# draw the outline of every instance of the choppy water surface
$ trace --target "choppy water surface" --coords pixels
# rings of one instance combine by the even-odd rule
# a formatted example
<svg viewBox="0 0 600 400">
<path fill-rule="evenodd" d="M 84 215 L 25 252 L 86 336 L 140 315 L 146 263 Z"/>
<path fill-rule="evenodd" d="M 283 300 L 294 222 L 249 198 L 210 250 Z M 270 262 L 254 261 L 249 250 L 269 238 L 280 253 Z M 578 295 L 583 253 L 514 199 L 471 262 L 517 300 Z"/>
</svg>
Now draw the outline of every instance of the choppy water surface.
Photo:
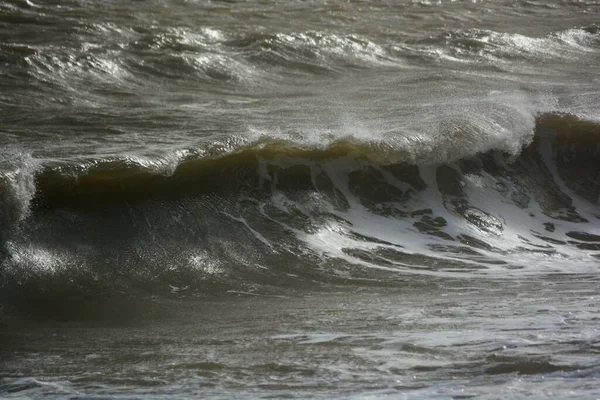
<svg viewBox="0 0 600 400">
<path fill-rule="evenodd" d="M 595 1 L 292 1 L 280 3 L 253 1 L 4 1 L 0 10 L 0 397 L 31 397 L 319 397 L 598 397 L 598 286 L 600 259 L 600 72 L 600 5 Z"/>
<path fill-rule="evenodd" d="M 597 277 L 583 276 L 569 279 L 549 277 L 528 283 L 460 282 L 434 281 L 397 283 L 395 289 L 347 287 L 302 296 L 270 297 L 243 295 L 200 302 L 168 303 L 170 318 L 130 322 L 126 324 L 90 323 L 43 324 L 32 322 L 3 333 L 2 370 L 6 382 L 0 389 L 6 398 L 38 397 L 59 398 L 255 398 L 472 398 L 513 398 L 518 397 L 593 398 L 598 396 L 598 318 Z"/>
</svg>

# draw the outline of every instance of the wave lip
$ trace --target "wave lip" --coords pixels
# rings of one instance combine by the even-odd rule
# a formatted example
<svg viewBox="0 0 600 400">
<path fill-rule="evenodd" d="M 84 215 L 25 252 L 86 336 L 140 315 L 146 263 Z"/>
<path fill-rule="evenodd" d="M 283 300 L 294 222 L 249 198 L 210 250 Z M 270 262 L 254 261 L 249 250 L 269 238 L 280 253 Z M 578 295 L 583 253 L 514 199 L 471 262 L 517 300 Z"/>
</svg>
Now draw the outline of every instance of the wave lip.
<svg viewBox="0 0 600 400">
<path fill-rule="evenodd" d="M 532 141 L 524 134 L 523 144 L 510 143 L 510 147 L 505 147 L 503 138 L 500 143 L 481 141 L 481 135 L 477 129 L 481 124 L 477 121 L 466 124 L 462 121 L 450 120 L 441 125 L 439 135 L 427 141 L 420 137 L 413 138 L 401 136 L 392 140 L 366 140 L 359 138 L 314 140 L 297 143 L 293 141 L 267 137 L 260 133 L 253 140 L 240 142 L 229 148 L 183 150 L 161 156 L 120 156 L 40 162 L 15 151 L 6 154 L 2 172 L 4 204 L 6 218 L 13 215 L 14 221 L 4 225 L 11 226 L 26 217 L 32 200 L 37 208 L 45 204 L 67 205 L 69 198 L 88 198 L 100 204 L 113 198 L 118 201 L 128 198 L 150 198 L 177 188 L 192 193 L 206 193 L 228 183 L 221 178 L 228 176 L 236 186 L 241 183 L 240 179 L 259 180 L 256 176 L 261 160 L 272 162 L 286 160 L 287 165 L 310 163 L 328 163 L 347 158 L 385 166 L 398 164 L 427 166 L 447 164 L 492 151 L 502 152 L 517 158 L 522 146 L 526 146 Z M 590 182 L 594 180 L 595 169 L 593 161 L 600 151 L 600 124 L 566 114 L 542 114 L 535 119 L 536 143 L 551 141 L 563 166 L 563 172 L 579 170 L 586 173 Z"/>
</svg>

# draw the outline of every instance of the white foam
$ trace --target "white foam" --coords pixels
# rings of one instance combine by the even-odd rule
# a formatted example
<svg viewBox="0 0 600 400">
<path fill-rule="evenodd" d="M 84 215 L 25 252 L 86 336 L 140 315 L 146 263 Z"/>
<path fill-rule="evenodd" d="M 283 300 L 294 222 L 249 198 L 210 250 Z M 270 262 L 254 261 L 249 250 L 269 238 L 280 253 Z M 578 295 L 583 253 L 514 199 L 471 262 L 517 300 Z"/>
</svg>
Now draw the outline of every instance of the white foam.
<svg viewBox="0 0 600 400">
<path fill-rule="evenodd" d="M 224 271 L 218 260 L 211 256 L 207 252 L 198 250 L 188 257 L 189 264 L 193 269 L 197 270 L 209 275 L 216 275 L 224 273 Z"/>
<path fill-rule="evenodd" d="M 395 65 L 398 65 L 399 61 L 388 54 L 386 50 L 381 46 L 357 35 L 351 35 L 343 36 L 329 33 L 310 31 L 308 32 L 285 34 L 281 33 L 276 35 L 278 41 L 297 50 L 302 49 L 306 49 L 311 51 L 321 58 L 336 56 L 352 59 L 356 61 L 383 64 L 387 63 Z"/>
<path fill-rule="evenodd" d="M 250 226 L 246 219 L 242 217 L 236 217 L 227 212 L 221 211 L 222 214 L 225 215 L 231 219 L 238 222 L 242 223 L 255 238 L 266 245 L 266 246 L 272 250 L 274 250 L 274 246 L 261 234 Z"/>
<path fill-rule="evenodd" d="M 1 230 L 14 229 L 16 225 L 29 216 L 30 210 L 30 204 L 35 194 L 35 173 L 39 167 L 39 163 L 28 153 L 24 152 L 13 146 L 8 145 L 0 149 L 0 223 L 4 226 L 0 226 Z"/>
<path fill-rule="evenodd" d="M 420 168 L 421 177 L 427 185 L 426 189 L 413 193 L 410 200 L 395 204 L 398 210 L 403 210 L 431 208 L 433 217 L 443 217 L 447 224 L 442 231 L 455 238 L 467 235 L 486 242 L 492 249 L 476 248 L 478 256 L 462 254 L 444 253 L 434 250 L 431 245 L 452 246 L 465 246 L 458 242 L 421 232 L 413 226 L 414 218 L 397 218 L 379 215 L 368 210 L 349 188 L 349 173 L 362 167 L 366 162 L 345 158 L 335 161 L 330 161 L 320 166 L 313 165 L 313 169 L 322 168 L 350 206 L 345 212 L 337 209 L 323 200 L 315 209 L 294 201 L 278 190 L 276 179 L 271 176 L 273 204 L 286 213 L 296 208 L 313 220 L 316 230 L 309 232 L 293 228 L 269 216 L 261 209 L 262 213 L 292 233 L 311 250 L 325 258 L 341 259 L 351 264 L 365 267 L 406 273 L 451 276 L 470 274 L 489 274 L 501 276 L 517 273 L 521 275 L 554 272 L 567 272 L 574 267 L 579 273 L 597 268 L 597 260 L 591 254 L 566 245 L 551 245 L 537 236 L 544 236 L 563 241 L 567 232 L 581 230 L 581 224 L 551 220 L 556 226 L 556 232 L 544 232 L 544 223 L 548 221 L 537 202 L 532 199 L 527 209 L 519 208 L 510 198 L 510 190 L 505 197 L 493 188 L 498 179 L 483 172 L 479 175 L 463 175 L 463 190 L 471 206 L 488 214 L 501 224 L 493 229 L 478 226 L 453 210 L 437 188 L 436 166 Z M 415 256 L 408 263 L 378 255 L 381 248 Z M 319 209 L 338 216 L 340 220 L 317 221 L 310 217 Z M 407 190 L 407 184 L 382 171 L 385 181 L 403 191 Z M 351 255 L 358 249 L 376 257 L 373 262 Z M 462 271 L 456 271 L 454 261 L 460 261 L 466 268 Z M 353 234 L 374 238 L 369 240 L 354 239 Z M 419 266 L 419 256 L 430 257 Z M 435 259 L 439 260 L 436 270 L 431 270 Z M 516 267 L 519 272 L 510 272 Z"/>
</svg>

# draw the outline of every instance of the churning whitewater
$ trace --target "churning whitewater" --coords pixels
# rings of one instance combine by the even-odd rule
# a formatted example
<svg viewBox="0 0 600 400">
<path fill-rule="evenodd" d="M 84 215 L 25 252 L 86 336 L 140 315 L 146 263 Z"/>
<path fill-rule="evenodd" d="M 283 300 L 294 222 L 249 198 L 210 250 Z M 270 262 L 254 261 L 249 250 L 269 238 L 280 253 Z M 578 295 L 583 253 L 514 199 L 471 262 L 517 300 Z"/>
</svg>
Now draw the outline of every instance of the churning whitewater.
<svg viewBox="0 0 600 400">
<path fill-rule="evenodd" d="M 516 397 L 597 397 L 599 306 L 597 299 L 600 257 L 600 6 L 596 0 L 348 1 L 236 1 L 150 0 L 139 2 L 68 0 L 44 1 L 0 1 L 0 361 L 0 396 L 53 397 L 115 396 L 140 398 L 205 397 L 391 398 Z M 145 327 L 114 327 L 114 320 L 159 319 Z M 52 325 L 54 320 L 76 321 L 77 335 L 70 325 Z"/>
</svg>

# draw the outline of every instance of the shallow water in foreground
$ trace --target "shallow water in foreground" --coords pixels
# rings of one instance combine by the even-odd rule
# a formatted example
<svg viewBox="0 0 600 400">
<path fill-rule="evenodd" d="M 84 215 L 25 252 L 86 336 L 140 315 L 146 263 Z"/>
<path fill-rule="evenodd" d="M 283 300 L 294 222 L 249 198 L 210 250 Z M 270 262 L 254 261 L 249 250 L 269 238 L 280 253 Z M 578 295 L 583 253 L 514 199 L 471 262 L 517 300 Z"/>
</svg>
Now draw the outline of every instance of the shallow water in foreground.
<svg viewBox="0 0 600 400">
<path fill-rule="evenodd" d="M 0 396 L 8 398 L 247 398 L 518 398 L 598 398 L 600 391 L 597 383 L 600 376 L 600 299 L 597 294 L 598 277 L 551 275 L 524 282 L 510 280 L 462 281 L 411 278 L 401 287 L 331 287 L 270 297 L 237 293 L 201 300 L 148 300 L 129 310 L 138 317 L 120 321 L 54 322 L 4 320 L 0 335 Z"/>
</svg>

